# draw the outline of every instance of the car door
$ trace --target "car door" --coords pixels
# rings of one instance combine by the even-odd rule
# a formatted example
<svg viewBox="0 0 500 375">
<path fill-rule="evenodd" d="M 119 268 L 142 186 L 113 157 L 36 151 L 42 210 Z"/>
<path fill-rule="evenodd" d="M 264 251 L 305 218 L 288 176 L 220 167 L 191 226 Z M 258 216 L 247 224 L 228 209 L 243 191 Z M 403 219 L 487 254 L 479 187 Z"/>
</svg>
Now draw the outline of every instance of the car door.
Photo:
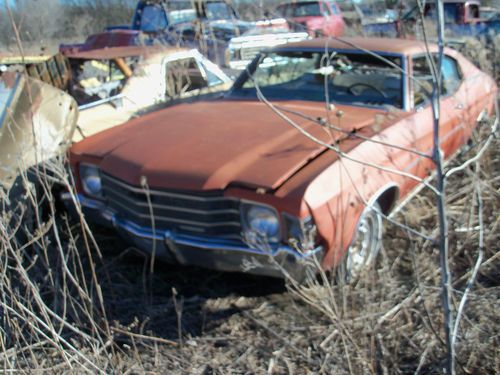
<svg viewBox="0 0 500 375">
<path fill-rule="evenodd" d="M 206 93 L 220 91 L 229 88 L 231 81 L 217 66 L 209 61 L 196 51 L 194 50 L 174 54 L 164 60 L 164 69 L 165 85 L 165 100 L 180 99 L 195 97 Z"/>
<path fill-rule="evenodd" d="M 465 136 L 466 115 L 461 74 L 457 62 L 449 56 L 444 56 L 441 72 L 442 76 L 442 83 L 440 103 L 440 148 L 446 157 L 450 156 L 464 142 Z M 433 83 L 429 59 L 426 54 L 414 56 L 411 60 L 411 64 L 413 77 L 411 87 L 412 100 L 415 113 L 414 118 L 414 127 L 415 145 L 420 151 L 432 156 L 434 141 L 434 117 L 431 102 Z M 423 177 L 433 168 L 431 160 L 421 160 L 411 172 Z M 437 63 L 437 56 L 433 54 L 433 59 Z"/>
</svg>

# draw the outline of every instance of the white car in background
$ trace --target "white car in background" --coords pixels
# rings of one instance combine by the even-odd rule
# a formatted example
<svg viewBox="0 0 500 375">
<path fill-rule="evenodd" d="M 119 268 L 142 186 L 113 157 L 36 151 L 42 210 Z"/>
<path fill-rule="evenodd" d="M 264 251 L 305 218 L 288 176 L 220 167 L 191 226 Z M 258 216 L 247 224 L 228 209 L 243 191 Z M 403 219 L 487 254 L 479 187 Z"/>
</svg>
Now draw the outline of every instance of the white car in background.
<svg viewBox="0 0 500 375">
<path fill-rule="evenodd" d="M 232 81 L 221 69 L 194 49 L 158 46 L 140 47 L 140 53 L 135 51 L 139 47 L 130 47 L 122 48 L 113 55 L 109 50 L 87 53 L 68 55 L 71 62 L 79 58 L 86 62 L 95 64 L 101 61 L 112 63 L 117 69 L 110 67 L 105 81 L 98 80 L 94 77 L 75 82 L 81 85 L 81 90 L 88 95 L 93 94 L 103 88 L 104 95 L 92 95 L 98 99 L 79 106 L 78 132 L 75 133 L 73 140 L 77 141 L 101 131 L 121 124 L 132 118 L 163 106 L 167 103 L 190 100 L 227 90 L 231 87 Z M 124 57 L 128 55 L 141 57 L 128 64 Z M 110 85 L 117 85 L 111 92 L 106 92 Z"/>
<path fill-rule="evenodd" d="M 243 70 L 253 59 L 260 51 L 277 46 L 282 44 L 304 40 L 309 38 L 308 32 L 297 32 L 291 31 L 286 20 L 282 18 L 269 20 L 261 21 L 256 22 L 256 27 L 250 30 L 241 36 L 232 38 L 229 43 L 226 53 L 226 66 L 231 69 L 238 70 Z"/>
</svg>

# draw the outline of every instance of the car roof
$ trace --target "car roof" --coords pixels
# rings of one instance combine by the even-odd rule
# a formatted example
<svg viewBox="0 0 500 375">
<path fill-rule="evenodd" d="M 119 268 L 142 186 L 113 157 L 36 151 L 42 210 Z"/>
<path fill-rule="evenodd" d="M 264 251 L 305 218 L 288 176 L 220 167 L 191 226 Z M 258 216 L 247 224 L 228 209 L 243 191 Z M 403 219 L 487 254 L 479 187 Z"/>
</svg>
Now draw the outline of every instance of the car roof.
<svg viewBox="0 0 500 375">
<path fill-rule="evenodd" d="M 368 50 L 374 52 L 384 52 L 389 54 L 410 55 L 425 52 L 425 43 L 421 41 L 404 39 L 373 37 L 347 37 L 343 38 L 319 38 L 290 43 L 276 48 L 279 49 L 283 48 L 300 50 L 303 49 L 324 49 L 327 45 L 329 49 L 356 50 Z M 429 49 L 433 52 L 437 50 L 437 46 L 430 42 Z"/>
<path fill-rule="evenodd" d="M 96 60 L 109 60 L 118 58 L 122 58 L 138 56 L 142 56 L 146 57 L 158 54 L 168 55 L 176 52 L 185 51 L 189 51 L 189 49 L 183 48 L 159 45 L 152 46 L 136 46 L 114 47 L 97 49 L 93 50 L 72 52 L 66 52 L 64 55 L 71 59 Z"/>
<path fill-rule="evenodd" d="M 480 0 L 443 0 L 443 3 L 470 3 L 474 5 L 476 5 L 480 4 Z"/>
</svg>

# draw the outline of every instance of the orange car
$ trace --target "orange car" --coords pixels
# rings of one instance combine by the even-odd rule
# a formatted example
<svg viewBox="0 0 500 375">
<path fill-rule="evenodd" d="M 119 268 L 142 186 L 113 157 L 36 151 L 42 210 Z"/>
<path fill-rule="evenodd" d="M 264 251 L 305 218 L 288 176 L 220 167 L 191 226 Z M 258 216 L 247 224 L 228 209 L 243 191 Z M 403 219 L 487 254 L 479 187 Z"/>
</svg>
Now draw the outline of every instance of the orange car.
<svg viewBox="0 0 500 375">
<path fill-rule="evenodd" d="M 285 270 L 294 275 L 301 274 L 309 260 L 317 259 L 326 270 L 344 262 L 349 276 L 357 273 L 377 255 L 382 229 L 381 213 L 387 214 L 399 199 L 408 194 L 435 166 L 430 158 L 433 148 L 433 116 L 429 100 L 432 78 L 424 44 L 418 41 L 372 38 L 351 38 L 342 42 L 325 39 L 309 40 L 277 47 L 256 57 L 225 97 L 214 101 L 178 105 L 134 119 L 121 126 L 90 137 L 72 147 L 70 159 L 77 182 L 78 198 L 90 220 L 112 226 L 139 248 L 169 261 L 215 269 L 279 276 Z M 492 114 L 497 93 L 495 82 L 455 51 L 446 48 L 442 65 L 441 148 L 447 158 L 467 141 L 480 116 Z M 431 44 L 430 51 L 435 56 L 438 48 Z"/>
</svg>

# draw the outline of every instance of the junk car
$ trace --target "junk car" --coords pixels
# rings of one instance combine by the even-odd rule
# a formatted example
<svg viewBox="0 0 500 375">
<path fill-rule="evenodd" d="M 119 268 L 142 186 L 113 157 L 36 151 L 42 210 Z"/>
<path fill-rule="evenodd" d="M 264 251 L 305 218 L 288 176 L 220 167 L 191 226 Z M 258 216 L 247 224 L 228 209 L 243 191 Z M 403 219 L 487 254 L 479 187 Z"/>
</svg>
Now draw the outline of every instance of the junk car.
<svg viewBox="0 0 500 375">
<path fill-rule="evenodd" d="M 230 88 L 232 81 L 221 69 L 202 55 L 197 50 L 157 45 L 159 46 L 122 46 L 66 51 L 73 73 L 73 78 L 70 91 L 80 104 L 79 131 L 75 135 L 75 141 L 100 131 L 121 124 L 131 118 L 173 102 L 197 100 L 201 97 L 215 95 Z"/>
<path fill-rule="evenodd" d="M 433 169 L 433 113 L 431 107 L 432 77 L 425 45 L 419 41 L 373 38 L 347 38 L 342 40 L 316 39 L 279 46 L 259 55 L 239 77 L 227 95 L 219 100 L 174 106 L 133 120 L 80 142 L 70 149 L 71 166 L 76 177 L 79 200 L 89 220 L 112 227 L 138 248 L 172 262 L 228 271 L 241 271 L 270 276 L 301 275 L 311 262 L 319 262 L 325 270 L 343 264 L 347 275 L 359 275 L 365 265 L 373 262 L 380 246 L 383 215 L 387 215 L 399 200 L 406 197 Z M 495 81 L 454 50 L 446 49 L 442 65 L 440 147 L 445 158 L 449 158 L 468 140 L 479 118 L 493 113 L 497 92 Z M 430 44 L 429 51 L 434 58 L 438 54 L 438 46 Z"/>
<path fill-rule="evenodd" d="M 226 0 L 139 0 L 130 26 L 111 27 L 110 30 L 124 28 L 138 31 L 147 36 L 148 43 L 160 43 L 198 49 L 211 60 L 220 65 L 224 64 L 224 54 L 228 42 L 232 37 L 240 35 L 252 27 L 252 23 L 241 20 L 235 9 Z"/>
<path fill-rule="evenodd" d="M 297 1 L 280 4 L 276 9 L 277 15 L 286 19 L 294 30 L 299 31 L 304 31 L 309 32 L 311 36 L 330 36 L 337 37 L 343 35 L 345 25 L 341 11 L 335 1 L 331 0 L 322 1 L 312 0 L 307 0 L 303 1 Z"/>
<path fill-rule="evenodd" d="M 71 96 L 53 86 L 54 82 L 46 83 L 25 74 L 13 71 L 6 71 L 0 77 L 0 220 L 6 227 L 4 233 L 9 233 L 8 240 L 24 241 L 26 232 L 32 231 L 35 218 L 42 220 L 41 212 L 47 198 L 43 191 L 50 189 L 58 190 L 54 179 L 46 176 L 52 176 L 52 165 L 55 159 L 63 156 L 70 145 L 78 116 L 77 105 Z M 26 69 L 30 69 L 35 63 L 33 59 Z M 42 66 L 46 67 L 46 59 L 42 59 Z M 38 72 L 48 72 L 41 68 Z"/>
<path fill-rule="evenodd" d="M 258 53 L 265 49 L 274 47 L 278 45 L 308 39 L 309 37 L 308 32 L 295 32 L 291 30 L 289 25 L 285 19 L 271 19 L 256 22 L 256 27 L 248 31 L 241 36 L 232 38 L 229 42 L 226 52 L 226 61 L 225 66 L 237 70 L 245 69 L 248 64 L 253 60 Z"/>
</svg>

